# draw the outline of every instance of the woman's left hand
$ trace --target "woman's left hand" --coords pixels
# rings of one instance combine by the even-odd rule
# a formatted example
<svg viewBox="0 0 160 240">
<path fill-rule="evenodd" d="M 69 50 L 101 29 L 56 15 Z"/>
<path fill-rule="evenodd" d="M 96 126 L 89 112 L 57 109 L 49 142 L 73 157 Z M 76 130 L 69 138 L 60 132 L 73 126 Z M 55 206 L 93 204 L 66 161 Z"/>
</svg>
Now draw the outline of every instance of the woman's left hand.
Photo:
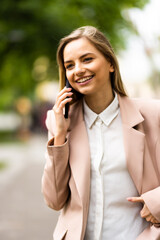
<svg viewBox="0 0 160 240">
<path fill-rule="evenodd" d="M 140 213 L 141 217 L 146 219 L 147 222 L 152 222 L 150 223 L 157 225 L 155 224 L 159 224 L 159 223 L 156 218 L 152 215 L 144 201 L 142 197 L 131 197 L 126 199 L 131 202 L 136 202 L 143 203 L 144 205 Z"/>
</svg>

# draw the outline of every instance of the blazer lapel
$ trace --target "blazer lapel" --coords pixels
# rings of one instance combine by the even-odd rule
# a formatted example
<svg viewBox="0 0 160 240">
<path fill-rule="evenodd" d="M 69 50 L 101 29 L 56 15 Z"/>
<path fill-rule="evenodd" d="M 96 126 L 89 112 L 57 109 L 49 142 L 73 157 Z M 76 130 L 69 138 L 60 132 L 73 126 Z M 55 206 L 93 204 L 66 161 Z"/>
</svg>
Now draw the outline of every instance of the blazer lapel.
<svg viewBox="0 0 160 240">
<path fill-rule="evenodd" d="M 139 193 L 140 195 L 142 192 L 143 168 L 144 147 L 145 141 L 145 134 L 139 130 L 141 129 L 136 125 L 138 125 L 145 120 L 144 119 L 137 108 L 136 107 L 132 100 L 127 97 L 122 97 L 118 96 L 120 106 L 121 118 L 122 116 L 123 134 L 125 151 L 128 170 Z"/>
<path fill-rule="evenodd" d="M 87 203 L 89 199 L 90 189 L 90 157 L 89 144 L 88 139 L 87 132 L 83 116 L 83 111 L 82 102 L 80 102 L 80 103 L 74 106 L 72 110 L 72 112 L 73 116 L 71 117 L 72 121 L 70 125 L 72 130 L 69 135 L 69 141 L 71 146 L 70 151 L 70 163 L 72 174 L 74 178 L 78 192 L 83 203 Z"/>
</svg>

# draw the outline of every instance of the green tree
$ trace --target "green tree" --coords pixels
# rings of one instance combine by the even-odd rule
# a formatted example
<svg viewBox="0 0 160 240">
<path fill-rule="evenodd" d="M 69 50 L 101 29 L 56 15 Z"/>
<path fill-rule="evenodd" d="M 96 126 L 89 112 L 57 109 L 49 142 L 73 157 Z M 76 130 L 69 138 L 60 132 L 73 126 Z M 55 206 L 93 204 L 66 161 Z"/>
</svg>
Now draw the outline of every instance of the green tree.
<svg viewBox="0 0 160 240">
<path fill-rule="evenodd" d="M 57 70 L 55 57 L 58 44 L 60 38 L 69 33 L 75 28 L 84 25 L 93 25 L 99 28 L 107 35 L 116 51 L 124 46 L 126 36 L 124 33 L 124 29 L 132 30 L 132 25 L 123 18 L 123 10 L 134 7 L 138 8 L 142 8 L 149 0 L 81 0 L 48 0 L 44 1 L 40 0 L 1 0 L 0 15 L 0 97 L 0 110 L 9 109 L 13 107 L 13 100 L 22 95 L 33 97 L 33 94 L 37 78 L 44 80 L 46 77 L 52 80 L 53 76 L 57 77 Z M 35 60 L 42 56 L 48 57 L 47 74 L 43 74 L 42 67 L 39 72 L 34 72 Z"/>
</svg>

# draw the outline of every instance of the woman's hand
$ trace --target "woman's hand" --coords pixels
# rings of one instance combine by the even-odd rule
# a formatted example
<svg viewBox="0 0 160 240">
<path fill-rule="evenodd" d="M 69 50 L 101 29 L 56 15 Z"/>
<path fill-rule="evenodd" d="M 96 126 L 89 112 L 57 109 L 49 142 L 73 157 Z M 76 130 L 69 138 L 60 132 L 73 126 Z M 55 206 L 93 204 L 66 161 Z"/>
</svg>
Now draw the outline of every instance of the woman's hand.
<svg viewBox="0 0 160 240">
<path fill-rule="evenodd" d="M 73 93 L 71 92 L 72 88 L 68 88 L 64 87 L 59 93 L 57 97 L 56 102 L 53 108 L 54 114 L 55 114 L 56 126 L 56 130 L 55 134 L 54 145 L 60 145 L 64 144 L 67 132 L 68 126 L 69 128 L 70 119 L 65 119 L 64 117 L 63 110 L 65 106 L 65 104 L 71 102 L 72 98 L 71 97 Z"/>
<path fill-rule="evenodd" d="M 147 222 L 150 222 L 156 226 L 160 225 L 159 224 L 159 223 L 156 218 L 152 215 L 145 203 L 142 197 L 131 197 L 126 199 L 131 202 L 136 202 L 143 203 L 144 205 L 140 213 L 141 217 L 146 219 Z"/>
</svg>

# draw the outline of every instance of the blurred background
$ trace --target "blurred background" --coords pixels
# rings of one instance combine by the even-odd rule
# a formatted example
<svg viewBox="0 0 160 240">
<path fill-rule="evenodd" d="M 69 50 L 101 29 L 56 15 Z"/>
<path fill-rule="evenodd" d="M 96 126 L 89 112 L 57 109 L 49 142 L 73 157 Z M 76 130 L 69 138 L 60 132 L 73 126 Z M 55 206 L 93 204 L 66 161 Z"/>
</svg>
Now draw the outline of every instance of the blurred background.
<svg viewBox="0 0 160 240">
<path fill-rule="evenodd" d="M 0 240 L 51 240 L 58 213 L 46 207 L 41 192 L 41 178 L 45 161 L 44 157 L 47 138 L 47 132 L 45 126 L 46 113 L 48 109 L 52 108 L 59 88 L 58 83 L 58 70 L 56 62 L 56 51 L 60 38 L 70 33 L 73 29 L 85 25 L 92 25 L 97 27 L 106 34 L 115 50 L 119 61 L 122 77 L 129 95 L 133 97 L 152 98 L 160 98 L 160 27 L 159 29 L 160 17 L 159 13 L 160 5 L 160 0 L 85 0 L 19 0 L 15 1 L 11 0 L 1 0 L 0 9 L 0 204 Z"/>
</svg>

